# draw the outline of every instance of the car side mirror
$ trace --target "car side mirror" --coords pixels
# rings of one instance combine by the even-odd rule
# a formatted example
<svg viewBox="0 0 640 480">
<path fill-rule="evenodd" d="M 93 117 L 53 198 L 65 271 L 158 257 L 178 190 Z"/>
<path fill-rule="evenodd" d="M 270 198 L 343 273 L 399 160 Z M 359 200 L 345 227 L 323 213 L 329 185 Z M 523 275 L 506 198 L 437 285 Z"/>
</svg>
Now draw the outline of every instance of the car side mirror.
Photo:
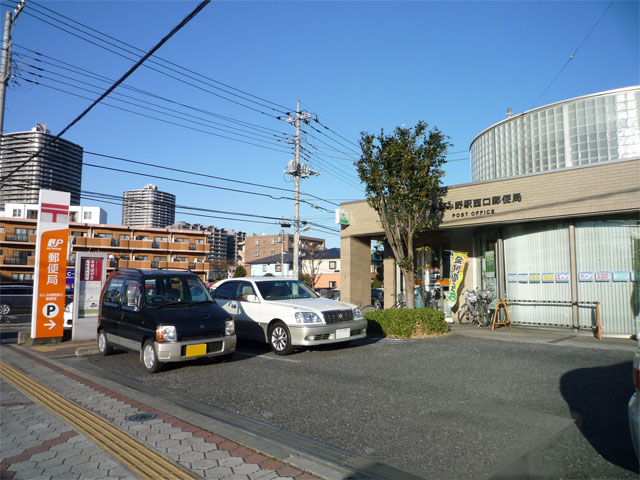
<svg viewBox="0 0 640 480">
<path fill-rule="evenodd" d="M 246 296 L 246 301 L 252 303 L 258 303 L 258 299 L 256 295 L 251 294 Z"/>
</svg>

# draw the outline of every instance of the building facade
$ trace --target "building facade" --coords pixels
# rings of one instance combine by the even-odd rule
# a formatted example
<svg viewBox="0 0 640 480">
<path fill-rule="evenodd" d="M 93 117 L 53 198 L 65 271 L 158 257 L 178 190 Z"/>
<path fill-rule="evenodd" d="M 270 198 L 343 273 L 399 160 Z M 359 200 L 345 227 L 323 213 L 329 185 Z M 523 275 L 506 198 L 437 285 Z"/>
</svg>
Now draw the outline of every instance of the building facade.
<svg viewBox="0 0 640 480">
<path fill-rule="evenodd" d="M 494 125 L 477 136 L 471 146 L 472 183 L 450 187 L 444 199 L 447 209 L 438 229 L 415 235 L 416 285 L 424 294 L 439 287 L 441 297 L 446 294 L 451 274 L 450 251 L 468 253 L 463 289 L 486 288 L 494 293 L 493 308 L 499 299 L 506 299 L 512 323 L 540 328 L 593 329 L 599 313 L 604 335 L 635 335 L 640 328 L 640 141 L 639 87 L 600 93 L 535 109 Z M 365 201 L 344 203 L 340 208 L 350 212 L 350 225 L 341 227 L 342 299 L 363 305 L 369 302 L 370 243 L 384 236 L 378 217 Z M 577 150 L 555 149 L 556 160 L 551 163 L 550 128 L 533 128 L 533 135 L 509 137 L 516 143 L 511 147 L 502 149 L 499 130 L 521 123 L 529 126 L 543 118 L 556 117 L 557 109 L 573 111 L 585 112 L 575 126 L 568 125 L 569 145 L 574 131 L 577 136 Z M 393 305 L 395 293 L 406 289 L 387 246 L 384 261 L 385 305 Z M 544 147 L 546 139 L 547 156 L 536 155 L 535 143 Z M 458 304 L 449 312 L 455 320 Z M 611 103 L 616 106 L 611 113 L 605 107 Z M 526 159 L 528 150 L 532 153 L 530 166 Z M 604 103 L 604 122 L 599 114 Z"/>
<path fill-rule="evenodd" d="M 70 222 L 74 222 L 92 224 L 107 224 L 107 212 L 99 206 L 70 206 Z M 31 219 L 37 219 L 39 204 L 23 204 L 9 203 L 4 205 L 4 210 L 0 209 L 0 217 L 22 218 Z"/>
<path fill-rule="evenodd" d="M 207 280 L 209 268 L 207 254 L 209 249 L 206 233 L 197 231 L 151 228 L 143 228 L 114 225 L 79 223 L 71 222 L 69 227 L 70 241 L 68 267 L 73 269 L 76 251 L 107 253 L 109 260 L 107 267 L 108 272 L 118 268 L 136 268 L 147 269 L 151 268 L 189 270 L 199 275 L 203 280 Z M 37 221 L 33 219 L 13 218 L 0 218 L 0 282 L 32 282 L 35 264 L 36 236 Z"/>
<path fill-rule="evenodd" d="M 46 189 L 67 192 L 71 194 L 70 205 L 80 205 L 83 156 L 83 147 L 63 139 L 56 139 L 43 124 L 37 124 L 31 131 L 10 133 L 2 135 L 0 142 L 0 178 L 11 174 L 10 178 L 4 179 L 0 188 L 0 206 L 10 203 L 16 203 L 37 204 L 39 200 L 39 189 Z M 24 165 L 21 164 L 46 145 L 45 149 Z"/>
<path fill-rule="evenodd" d="M 160 191 L 154 184 L 147 184 L 143 189 L 126 191 L 123 192 L 122 209 L 122 224 L 127 226 L 160 228 L 164 228 L 175 223 L 175 195 Z"/>
<path fill-rule="evenodd" d="M 284 234 L 284 236 L 278 234 L 274 235 L 247 235 L 245 239 L 245 262 L 251 262 L 280 254 L 284 249 L 284 253 L 292 253 L 294 249 L 294 236 L 291 234 Z M 324 239 L 300 236 L 300 256 L 306 252 L 316 251 L 325 249 L 325 243 Z"/>
</svg>

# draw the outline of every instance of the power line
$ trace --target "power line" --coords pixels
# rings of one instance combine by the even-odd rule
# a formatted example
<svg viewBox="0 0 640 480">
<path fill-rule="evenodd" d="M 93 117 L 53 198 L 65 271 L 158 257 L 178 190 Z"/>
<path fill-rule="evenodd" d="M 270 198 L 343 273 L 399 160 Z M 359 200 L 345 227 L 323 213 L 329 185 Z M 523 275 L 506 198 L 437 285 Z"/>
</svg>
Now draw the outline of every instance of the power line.
<svg viewBox="0 0 640 480">
<path fill-rule="evenodd" d="M 165 59 L 155 56 L 156 59 L 177 67 L 211 81 L 231 89 L 242 93 L 246 95 L 277 106 L 282 108 L 286 111 L 290 111 L 291 108 L 282 105 L 247 92 L 224 83 L 207 76 L 191 70 L 186 67 L 177 64 Z M 109 38 L 129 47 L 137 50 L 140 52 L 144 52 L 141 49 L 95 29 L 73 19 L 72 19 L 41 5 L 37 2 L 31 0 L 30 4 L 35 4 L 40 8 L 46 10 L 81 26 L 87 29 Z"/>
<path fill-rule="evenodd" d="M 74 125 L 80 121 L 85 115 L 114 90 L 140 66 L 148 58 L 152 55 L 174 35 L 200 12 L 211 0 L 203 0 L 197 7 L 164 37 L 145 55 L 98 98 L 59 133 L 52 138 L 35 153 L 14 170 L 0 179 L 0 182 L 4 183 L 9 178 L 17 171 L 42 152 L 50 145 L 59 138 Z"/>
<path fill-rule="evenodd" d="M 226 139 L 275 151 L 282 153 L 290 153 L 290 151 L 281 150 L 254 143 L 241 140 L 197 128 L 192 127 L 156 117 L 122 107 L 110 104 L 106 102 L 102 102 L 103 105 L 140 116 L 187 129 Z M 24 79 L 27 82 L 42 86 L 70 95 L 80 98 L 91 100 L 90 98 L 71 92 L 40 82 L 34 80 Z"/>
<path fill-rule="evenodd" d="M 191 119 L 182 117 L 133 102 L 117 98 L 119 96 L 132 99 L 137 102 L 141 102 L 171 111 L 175 112 L 179 115 L 195 118 L 200 121 L 217 125 L 222 125 L 217 122 L 193 115 L 185 113 L 179 111 L 141 100 L 137 98 L 120 93 L 114 91 L 112 100 L 161 114 L 173 118 L 200 125 L 201 123 Z M 250 135 L 234 132 L 221 127 L 209 126 L 208 128 L 221 131 L 256 141 L 278 146 L 273 141 L 284 143 L 286 141 L 272 134 L 268 135 L 248 132 Z M 66 82 L 52 78 L 42 74 L 28 71 L 26 73 L 35 77 L 44 79 L 94 94 L 98 92 Z M 29 65 L 33 68 L 60 76 L 64 78 L 69 78 L 74 81 L 97 88 L 100 88 L 87 82 L 86 82 L 43 69 Z M 20 77 L 25 81 L 39 85 L 48 87 L 52 87 L 38 80 L 30 80 L 24 77 Z M 60 89 L 59 91 L 82 98 L 89 99 L 89 98 Z M 118 108 L 114 105 L 104 102 L 103 105 Z M 256 137 L 267 138 L 272 141 L 268 142 Z M 229 139 L 238 141 L 239 140 L 231 138 Z M 244 131 L 238 129 L 235 130 Z"/>
<path fill-rule="evenodd" d="M 284 132 L 271 128 L 219 114 L 205 110 L 201 108 L 182 103 L 123 83 L 120 87 L 145 95 L 192 110 L 217 118 L 241 125 L 257 128 L 262 130 L 274 132 L 283 136 L 288 136 Z M 114 80 L 96 73 L 45 54 L 25 47 L 14 42 L 13 45 L 21 49 L 31 53 L 36 56 L 27 56 L 37 62 L 46 64 L 63 70 L 82 75 L 95 77 L 93 79 L 110 82 Z M 43 57 L 58 63 L 53 63 L 42 59 Z"/>
<path fill-rule="evenodd" d="M 274 116 L 259 109 L 211 91 L 195 84 L 148 65 L 144 65 L 146 68 L 193 87 L 230 102 L 264 115 Z M 41 18 L 29 12 L 24 13 L 42 22 L 91 44 L 133 62 L 135 59 L 106 47 L 102 45 Z M 285 113 L 284 111 L 267 106 L 253 100 L 244 98 L 238 95 L 202 81 L 184 73 L 151 60 L 149 63 L 157 65 L 169 71 L 216 89 L 240 98 L 245 101 L 251 102 L 266 108 L 275 112 Z M 98 38 L 94 35 L 90 34 L 54 18 L 54 21 L 61 23 L 92 37 L 100 41 L 126 52 L 131 55 L 138 55 L 134 53 L 112 43 Z M 38 14 L 51 18 L 51 17 L 38 11 Z"/>
<path fill-rule="evenodd" d="M 568 65 L 575 57 L 575 56 L 579 50 L 583 45 L 591 34 L 595 29 L 613 4 L 615 0 L 611 0 L 611 1 L 608 5 L 595 23 L 583 39 L 582 41 L 574 51 L 556 75 L 538 97 L 533 103 L 530 108 L 530 109 L 535 107 L 539 101 Z"/>
</svg>

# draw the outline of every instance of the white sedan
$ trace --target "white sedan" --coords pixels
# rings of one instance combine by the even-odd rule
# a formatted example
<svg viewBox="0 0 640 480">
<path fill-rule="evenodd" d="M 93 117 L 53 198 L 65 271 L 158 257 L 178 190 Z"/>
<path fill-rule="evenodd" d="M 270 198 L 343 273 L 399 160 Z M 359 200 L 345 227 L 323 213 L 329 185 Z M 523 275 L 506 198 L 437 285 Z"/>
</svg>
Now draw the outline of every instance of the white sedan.
<svg viewBox="0 0 640 480">
<path fill-rule="evenodd" d="M 258 340 L 268 343 L 276 354 L 283 355 L 292 353 L 296 346 L 308 346 L 349 341 L 366 337 L 367 322 L 356 305 L 320 297 L 302 282 L 292 279 L 268 277 L 245 277 L 225 280 L 215 285 L 213 295 L 216 302 L 234 317 L 237 337 Z"/>
</svg>

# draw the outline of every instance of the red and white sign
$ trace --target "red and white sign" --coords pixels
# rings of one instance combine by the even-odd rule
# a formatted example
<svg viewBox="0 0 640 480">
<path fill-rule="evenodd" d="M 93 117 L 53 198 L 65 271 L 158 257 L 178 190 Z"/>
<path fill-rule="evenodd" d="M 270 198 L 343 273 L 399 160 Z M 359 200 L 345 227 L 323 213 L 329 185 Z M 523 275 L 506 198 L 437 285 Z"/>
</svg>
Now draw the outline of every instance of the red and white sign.
<svg viewBox="0 0 640 480">
<path fill-rule="evenodd" d="M 37 228 L 36 257 L 32 311 L 31 338 L 50 338 L 63 336 L 63 318 L 65 306 L 65 290 L 66 278 L 70 193 L 46 190 L 40 190 L 39 210 Z"/>
</svg>

